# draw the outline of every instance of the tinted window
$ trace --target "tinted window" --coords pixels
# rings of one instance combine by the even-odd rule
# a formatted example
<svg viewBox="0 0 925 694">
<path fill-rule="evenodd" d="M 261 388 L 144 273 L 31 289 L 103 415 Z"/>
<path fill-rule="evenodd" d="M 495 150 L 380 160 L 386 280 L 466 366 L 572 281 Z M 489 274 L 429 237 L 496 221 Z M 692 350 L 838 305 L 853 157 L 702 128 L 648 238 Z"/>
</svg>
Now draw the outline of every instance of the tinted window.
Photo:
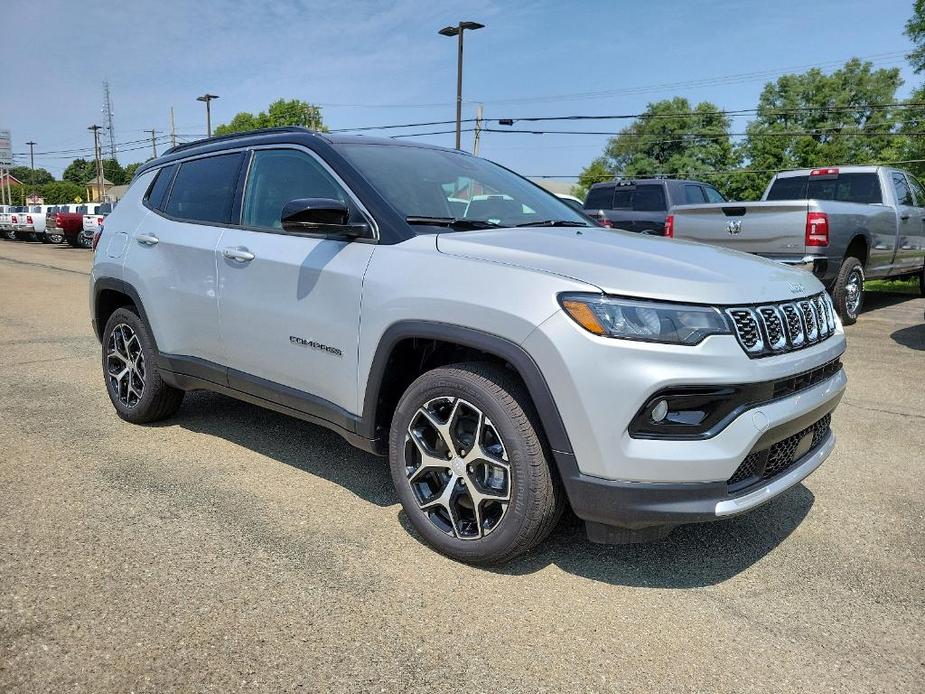
<svg viewBox="0 0 925 694">
<path fill-rule="evenodd" d="M 864 172 L 862 173 L 844 173 L 834 177 L 793 176 L 777 179 L 773 184 L 767 198 L 769 200 L 799 200 L 812 199 L 869 204 L 883 202 L 878 177 L 875 172 Z"/>
<path fill-rule="evenodd" d="M 590 188 L 584 204 L 584 209 L 612 209 L 614 193 L 614 188 L 609 186 Z"/>
<path fill-rule="evenodd" d="M 318 161 L 306 153 L 295 150 L 282 149 L 278 150 L 258 150 L 254 154 L 248 178 L 243 205 L 241 222 L 244 226 L 282 229 L 281 213 L 284 206 L 290 201 L 301 198 L 320 198 L 335 199 L 347 203 L 348 199 L 344 191 Z"/>
<path fill-rule="evenodd" d="M 686 184 L 684 186 L 684 204 L 698 204 L 706 202 L 706 198 L 702 188 L 698 185 Z"/>
<path fill-rule="evenodd" d="M 633 204 L 632 209 L 635 211 L 664 211 L 667 209 L 663 187 L 660 185 L 644 185 L 637 187 L 633 199 Z"/>
<path fill-rule="evenodd" d="M 176 164 L 161 168 L 158 172 L 147 193 L 145 199 L 148 205 L 156 209 L 162 209 L 166 194 L 176 169 Z"/>
<path fill-rule="evenodd" d="M 710 203 L 719 203 L 726 202 L 725 197 L 714 188 L 709 186 L 704 186 L 703 189 L 707 197 L 707 201 Z"/>
<path fill-rule="evenodd" d="M 240 153 L 234 153 L 189 161 L 181 164 L 173 185 L 164 211 L 171 216 L 192 221 L 219 223 L 229 223 L 230 215 L 241 157 Z"/>
<path fill-rule="evenodd" d="M 75 212 L 79 214 L 86 214 L 88 213 L 88 209 L 86 205 L 81 205 L 76 208 Z"/>
<path fill-rule="evenodd" d="M 112 210 L 112 205 L 109 203 L 105 203 L 98 206 L 96 212 L 98 214 L 109 214 Z"/>
<path fill-rule="evenodd" d="M 898 204 L 903 205 L 914 205 L 911 189 L 908 184 L 903 174 L 898 172 L 892 172 L 892 179 L 893 185 L 896 195 Z"/>
<path fill-rule="evenodd" d="M 907 179 L 914 192 L 917 207 L 925 207 L 925 189 L 919 181 L 914 177 L 910 175 L 907 175 Z"/>
</svg>

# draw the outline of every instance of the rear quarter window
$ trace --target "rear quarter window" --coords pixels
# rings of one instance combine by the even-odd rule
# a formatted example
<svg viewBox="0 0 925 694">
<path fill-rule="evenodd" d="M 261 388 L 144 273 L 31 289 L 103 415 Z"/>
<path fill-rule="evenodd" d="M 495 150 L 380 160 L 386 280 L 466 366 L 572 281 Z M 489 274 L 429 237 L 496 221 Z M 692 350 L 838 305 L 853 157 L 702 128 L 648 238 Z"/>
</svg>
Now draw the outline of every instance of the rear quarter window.
<svg viewBox="0 0 925 694">
<path fill-rule="evenodd" d="M 144 200 L 147 205 L 155 209 L 162 209 L 165 201 L 167 192 L 176 170 L 177 166 L 173 164 L 162 168 L 158 171 L 145 196 Z"/>
</svg>

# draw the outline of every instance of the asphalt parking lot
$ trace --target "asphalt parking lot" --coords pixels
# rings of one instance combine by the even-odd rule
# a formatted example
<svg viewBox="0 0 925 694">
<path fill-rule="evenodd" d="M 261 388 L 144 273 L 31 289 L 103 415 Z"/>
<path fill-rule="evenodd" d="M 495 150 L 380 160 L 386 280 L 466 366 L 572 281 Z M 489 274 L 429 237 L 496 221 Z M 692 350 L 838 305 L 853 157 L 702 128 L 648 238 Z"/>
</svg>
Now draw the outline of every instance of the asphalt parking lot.
<svg viewBox="0 0 925 694">
<path fill-rule="evenodd" d="M 106 396 L 87 310 L 88 251 L 29 243 L 0 242 L 0 692 L 329 691 L 700 691 L 925 692 L 925 348 L 924 299 L 887 293 L 873 295 L 859 324 L 848 329 L 848 391 L 834 418 L 837 451 L 807 482 L 750 514 L 720 523 L 679 528 L 663 543 L 607 548 L 587 543 L 579 523 L 568 520 L 535 552 L 497 570 L 472 569 L 439 556 L 416 540 L 399 509 L 384 461 L 358 451 L 323 429 L 210 393 L 188 395 L 178 416 L 159 426 L 137 427 L 118 420 Z"/>
</svg>

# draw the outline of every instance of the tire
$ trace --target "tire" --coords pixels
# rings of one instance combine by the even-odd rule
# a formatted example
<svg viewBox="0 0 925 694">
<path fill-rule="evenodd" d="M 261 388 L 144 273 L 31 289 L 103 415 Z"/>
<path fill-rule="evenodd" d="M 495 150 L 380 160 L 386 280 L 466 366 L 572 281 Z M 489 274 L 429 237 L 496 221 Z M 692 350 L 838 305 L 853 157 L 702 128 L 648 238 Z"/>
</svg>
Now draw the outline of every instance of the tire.
<svg viewBox="0 0 925 694">
<path fill-rule="evenodd" d="M 48 244 L 52 243 L 49 238 L 47 234 L 44 233 L 40 235 L 39 240 L 44 244 Z"/>
<path fill-rule="evenodd" d="M 138 424 L 153 422 L 168 418 L 176 412 L 181 404 L 185 392 L 170 386 L 163 381 L 156 365 L 154 342 L 145 323 L 132 309 L 124 307 L 116 310 L 108 320 L 103 333 L 102 350 L 102 365 L 104 380 L 110 399 L 118 414 L 124 420 Z"/>
<path fill-rule="evenodd" d="M 856 322 L 863 306 L 864 292 L 864 277 L 863 266 L 857 258 L 849 257 L 844 260 L 840 268 L 832 290 L 833 302 L 843 325 L 852 325 Z"/>
<path fill-rule="evenodd" d="M 3 230 L 2 234 L 5 239 L 13 241 L 16 240 L 16 232 L 11 229 L 7 230 Z"/>
<path fill-rule="evenodd" d="M 77 236 L 77 247 L 88 249 L 92 248 L 92 236 L 87 238 L 84 232 L 80 232 Z"/>
<path fill-rule="evenodd" d="M 68 245 L 74 248 L 80 248 L 80 244 L 79 244 L 77 235 L 72 237 L 65 234 L 64 239 Z"/>
<path fill-rule="evenodd" d="M 422 375 L 407 388 L 395 411 L 390 432 L 389 451 L 391 474 L 399 499 L 413 527 L 431 547 L 456 560 L 481 565 L 502 563 L 528 551 L 548 536 L 560 518 L 565 506 L 564 492 L 551 464 L 537 415 L 525 388 L 509 371 L 489 363 L 471 362 L 437 368 Z M 447 454 L 446 435 L 455 449 L 453 457 Z M 481 441 L 477 451 L 472 451 L 477 433 Z"/>
<path fill-rule="evenodd" d="M 61 244 L 64 240 L 64 236 L 61 234 L 50 233 L 46 232 L 45 237 L 48 243 L 53 244 Z"/>
</svg>

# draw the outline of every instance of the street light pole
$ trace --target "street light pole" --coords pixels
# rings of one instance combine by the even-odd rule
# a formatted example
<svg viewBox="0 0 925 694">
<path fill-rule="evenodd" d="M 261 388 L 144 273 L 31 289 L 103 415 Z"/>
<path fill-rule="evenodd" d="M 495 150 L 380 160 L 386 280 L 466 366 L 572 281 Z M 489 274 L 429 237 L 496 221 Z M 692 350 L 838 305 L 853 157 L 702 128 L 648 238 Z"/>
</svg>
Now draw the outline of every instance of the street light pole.
<svg viewBox="0 0 925 694">
<path fill-rule="evenodd" d="M 99 131 L 103 127 L 95 124 L 87 128 L 93 132 L 94 140 L 94 153 L 96 166 L 97 194 L 101 203 L 103 200 L 103 185 L 102 183 L 103 175 L 100 148 Z"/>
<path fill-rule="evenodd" d="M 33 141 L 26 142 L 30 149 L 30 183 L 32 190 L 32 195 L 35 196 L 34 167 L 34 147 L 37 143 Z"/>
<path fill-rule="evenodd" d="M 466 21 L 462 21 L 456 26 L 449 26 L 442 29 L 438 32 L 441 35 L 450 37 L 457 36 L 457 87 L 456 110 L 456 149 L 461 149 L 461 129 L 462 95 L 463 55 L 464 31 L 484 28 L 484 25 L 476 22 Z"/>
<path fill-rule="evenodd" d="M 207 124 L 207 131 L 208 137 L 212 137 L 210 102 L 215 99 L 219 98 L 219 96 L 208 93 L 204 94 L 204 95 L 197 97 L 197 101 L 204 102 L 206 106 Z"/>
</svg>

